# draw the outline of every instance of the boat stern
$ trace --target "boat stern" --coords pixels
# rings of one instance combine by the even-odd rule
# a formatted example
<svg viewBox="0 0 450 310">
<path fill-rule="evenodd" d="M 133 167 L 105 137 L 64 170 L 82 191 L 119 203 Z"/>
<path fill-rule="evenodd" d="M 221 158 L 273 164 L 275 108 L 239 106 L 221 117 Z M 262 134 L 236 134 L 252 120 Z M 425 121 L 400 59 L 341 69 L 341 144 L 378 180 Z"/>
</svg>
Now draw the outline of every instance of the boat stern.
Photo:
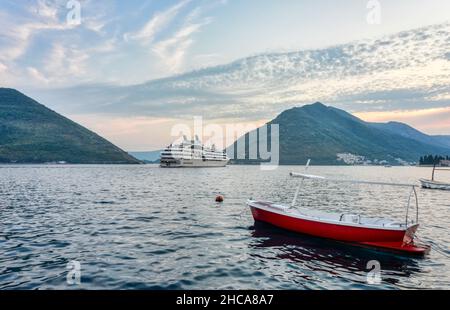
<svg viewBox="0 0 450 310">
<path fill-rule="evenodd" d="M 414 244 L 414 240 L 415 234 L 419 226 L 419 224 L 415 224 L 410 226 L 405 230 L 405 233 L 403 239 L 403 243 L 406 245 Z"/>
<path fill-rule="evenodd" d="M 415 234 L 420 224 L 415 224 L 408 227 L 405 231 L 404 236 L 402 241 L 398 242 L 397 241 L 391 242 L 362 242 L 358 244 L 362 245 L 381 248 L 395 252 L 399 252 L 408 254 L 412 255 L 423 256 L 429 253 L 431 248 L 430 245 L 425 244 L 421 242 L 417 242 L 415 239 Z"/>
</svg>

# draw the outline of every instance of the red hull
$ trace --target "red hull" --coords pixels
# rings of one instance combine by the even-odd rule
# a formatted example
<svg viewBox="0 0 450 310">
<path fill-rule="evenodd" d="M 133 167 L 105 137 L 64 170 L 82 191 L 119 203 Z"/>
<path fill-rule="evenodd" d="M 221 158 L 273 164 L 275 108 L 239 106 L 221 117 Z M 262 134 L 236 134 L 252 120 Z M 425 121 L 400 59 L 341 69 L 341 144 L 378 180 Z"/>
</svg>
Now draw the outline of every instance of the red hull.
<svg viewBox="0 0 450 310">
<path fill-rule="evenodd" d="M 424 255 L 428 250 L 428 248 L 415 246 L 411 244 L 407 245 L 403 242 L 405 234 L 405 230 L 396 230 L 368 228 L 333 224 L 303 219 L 284 215 L 250 206 L 253 217 L 257 221 L 265 222 L 284 229 L 299 233 L 341 241 L 355 243 L 359 245 L 379 247 L 413 254 Z"/>
</svg>

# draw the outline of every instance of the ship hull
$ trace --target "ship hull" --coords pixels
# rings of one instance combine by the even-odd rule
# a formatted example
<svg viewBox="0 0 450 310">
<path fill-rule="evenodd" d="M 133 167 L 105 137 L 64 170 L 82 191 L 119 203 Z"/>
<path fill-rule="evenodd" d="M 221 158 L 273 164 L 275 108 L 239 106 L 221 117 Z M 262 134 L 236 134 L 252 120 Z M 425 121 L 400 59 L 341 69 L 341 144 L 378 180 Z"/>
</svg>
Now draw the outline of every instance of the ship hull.
<svg viewBox="0 0 450 310">
<path fill-rule="evenodd" d="M 214 160 L 192 159 L 180 159 L 182 160 L 161 161 L 160 166 L 160 167 L 165 168 L 185 168 L 189 167 L 193 168 L 210 167 L 223 167 L 227 165 L 228 164 L 228 160 Z"/>
</svg>

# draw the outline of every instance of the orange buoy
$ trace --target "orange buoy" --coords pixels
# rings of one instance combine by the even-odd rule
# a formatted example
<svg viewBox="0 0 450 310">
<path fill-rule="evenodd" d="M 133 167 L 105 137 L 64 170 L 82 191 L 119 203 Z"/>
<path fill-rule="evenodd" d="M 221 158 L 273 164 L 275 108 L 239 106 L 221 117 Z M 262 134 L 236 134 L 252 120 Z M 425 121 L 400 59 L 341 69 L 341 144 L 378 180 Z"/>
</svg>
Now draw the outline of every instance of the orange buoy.
<svg viewBox="0 0 450 310">
<path fill-rule="evenodd" d="M 218 202 L 223 202 L 224 201 L 224 197 L 221 195 L 217 195 L 215 201 Z"/>
</svg>

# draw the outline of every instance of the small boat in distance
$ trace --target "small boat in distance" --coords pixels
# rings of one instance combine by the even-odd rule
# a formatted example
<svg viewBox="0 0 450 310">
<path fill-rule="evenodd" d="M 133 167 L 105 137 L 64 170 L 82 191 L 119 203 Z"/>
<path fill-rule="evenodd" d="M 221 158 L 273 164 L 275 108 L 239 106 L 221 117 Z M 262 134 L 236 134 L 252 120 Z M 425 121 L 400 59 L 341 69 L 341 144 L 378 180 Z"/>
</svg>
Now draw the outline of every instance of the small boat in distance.
<svg viewBox="0 0 450 310">
<path fill-rule="evenodd" d="M 182 142 L 178 144 L 171 144 L 161 152 L 160 159 L 160 167 L 168 168 L 187 167 L 223 167 L 228 164 L 229 160 L 225 151 L 217 151 L 214 144 L 210 147 L 205 147 L 200 141 L 196 134 L 195 140 L 188 140 L 185 135 Z"/>
<path fill-rule="evenodd" d="M 433 167 L 431 180 L 422 178 L 420 179 L 419 180 L 423 188 L 431 189 L 450 190 L 450 182 L 445 182 L 435 181 L 434 177 L 435 173 L 436 170 L 445 171 L 446 171 L 450 172 L 450 169 L 448 169 L 440 168 L 436 169 L 436 163 Z"/>
<path fill-rule="evenodd" d="M 411 187 L 411 192 L 407 205 L 405 221 L 401 222 L 383 218 L 366 217 L 359 214 L 327 212 L 302 208 L 294 208 L 300 187 L 298 187 L 291 206 L 287 206 L 269 202 L 250 200 L 246 203 L 250 208 L 255 221 L 265 222 L 290 231 L 349 243 L 361 246 L 366 246 L 415 255 L 424 255 L 429 252 L 430 246 L 416 244 L 414 238 L 415 233 L 419 226 L 418 221 L 418 204 L 415 184 L 405 184 L 359 181 L 348 181 L 328 179 L 324 177 L 290 172 L 292 177 L 298 177 L 303 180 L 310 179 L 334 182 L 343 182 L 406 187 Z M 416 213 L 415 218 L 410 218 L 409 213 L 411 198 L 412 194 L 416 201 Z"/>
</svg>

